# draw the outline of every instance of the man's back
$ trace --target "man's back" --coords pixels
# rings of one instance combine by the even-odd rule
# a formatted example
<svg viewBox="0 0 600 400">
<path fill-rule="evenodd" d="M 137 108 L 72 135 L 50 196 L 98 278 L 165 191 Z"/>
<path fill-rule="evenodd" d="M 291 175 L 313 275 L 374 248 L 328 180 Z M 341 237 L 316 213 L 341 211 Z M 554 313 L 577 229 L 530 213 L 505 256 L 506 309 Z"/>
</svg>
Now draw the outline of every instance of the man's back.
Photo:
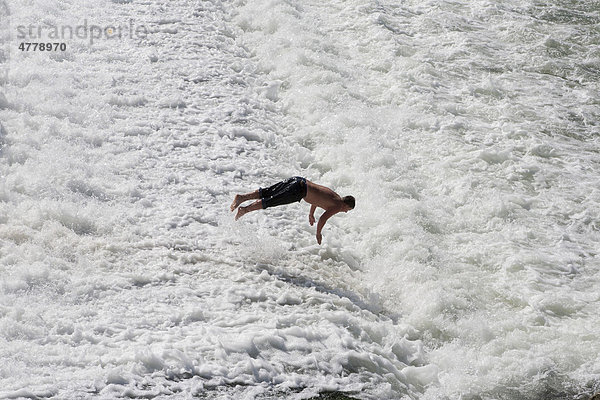
<svg viewBox="0 0 600 400">
<path fill-rule="evenodd" d="M 339 195 L 329 188 L 321 185 L 319 185 L 307 180 L 307 193 L 303 200 L 315 206 L 328 210 L 340 207 L 343 203 L 342 199 Z"/>
</svg>

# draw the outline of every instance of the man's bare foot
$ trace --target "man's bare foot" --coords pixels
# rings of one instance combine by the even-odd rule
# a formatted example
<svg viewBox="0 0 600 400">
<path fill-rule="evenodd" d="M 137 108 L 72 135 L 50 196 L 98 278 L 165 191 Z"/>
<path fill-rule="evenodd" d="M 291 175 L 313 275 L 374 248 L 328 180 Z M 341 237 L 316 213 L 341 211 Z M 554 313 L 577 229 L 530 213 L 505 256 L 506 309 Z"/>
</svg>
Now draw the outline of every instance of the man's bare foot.
<svg viewBox="0 0 600 400">
<path fill-rule="evenodd" d="M 238 195 L 235 195 L 234 201 L 232 203 L 230 207 L 231 212 L 233 212 L 243 201 L 243 200 L 242 196 Z M 237 216 L 236 219 L 237 221 Z"/>
<path fill-rule="evenodd" d="M 237 221 L 237 220 L 248 212 L 246 209 L 246 207 L 240 207 L 235 217 L 235 221 Z"/>
</svg>

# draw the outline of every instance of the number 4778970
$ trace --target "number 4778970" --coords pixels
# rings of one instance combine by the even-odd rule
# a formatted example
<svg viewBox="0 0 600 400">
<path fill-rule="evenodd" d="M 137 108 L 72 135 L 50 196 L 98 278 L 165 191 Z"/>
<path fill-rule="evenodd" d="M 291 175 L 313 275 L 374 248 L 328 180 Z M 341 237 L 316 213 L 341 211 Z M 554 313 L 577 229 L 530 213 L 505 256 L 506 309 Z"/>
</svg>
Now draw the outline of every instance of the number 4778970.
<svg viewBox="0 0 600 400">
<path fill-rule="evenodd" d="M 45 43 L 45 42 L 40 43 L 34 42 L 21 42 L 18 49 L 22 51 L 66 51 L 66 43 L 61 43 L 55 42 L 53 43 L 49 42 Z"/>
</svg>

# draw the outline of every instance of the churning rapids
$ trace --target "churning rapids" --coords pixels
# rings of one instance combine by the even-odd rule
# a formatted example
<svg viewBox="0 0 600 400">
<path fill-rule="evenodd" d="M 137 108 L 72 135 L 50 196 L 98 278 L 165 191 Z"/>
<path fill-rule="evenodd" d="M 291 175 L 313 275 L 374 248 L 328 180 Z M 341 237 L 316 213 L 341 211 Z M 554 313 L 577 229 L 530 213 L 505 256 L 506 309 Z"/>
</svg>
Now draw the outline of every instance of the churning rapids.
<svg viewBox="0 0 600 400">
<path fill-rule="evenodd" d="M 595 1 L 567 0 L 380 1 L 374 0 L 181 0 L 1 1 L 0 194 L 0 398 L 111 399 L 115 398 L 312 399 L 334 391 L 358 399 L 588 399 L 600 389 L 600 8 Z M 235 222 L 228 208 L 235 193 L 250 191 L 297 174 L 357 199 L 356 210 L 332 218 L 323 231 L 323 245 L 317 245 L 306 202 L 253 213 Z M 49 49 L 26 49 L 22 43 L 64 43 Z"/>
</svg>

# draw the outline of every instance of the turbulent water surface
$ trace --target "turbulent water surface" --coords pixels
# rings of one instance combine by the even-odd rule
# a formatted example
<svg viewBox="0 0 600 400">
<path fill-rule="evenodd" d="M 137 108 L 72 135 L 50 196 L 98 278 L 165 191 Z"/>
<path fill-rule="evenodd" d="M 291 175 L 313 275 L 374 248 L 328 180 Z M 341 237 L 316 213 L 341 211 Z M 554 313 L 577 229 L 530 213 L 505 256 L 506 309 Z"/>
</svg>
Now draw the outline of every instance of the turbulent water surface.
<svg viewBox="0 0 600 400">
<path fill-rule="evenodd" d="M 0 398 L 110 399 L 114 398 L 307 399 L 333 390 L 361 399 L 586 399 L 600 389 L 600 126 L 600 7 L 596 1 L 562 0 L 495 1 L 241 0 L 121 0 L 77 1 L 15 0 L 0 4 L 2 47 L 0 118 Z M 323 232 L 323 245 L 318 246 L 305 202 L 253 213 L 234 223 L 229 207 L 234 194 L 253 190 L 297 174 L 357 198 L 356 210 L 331 218 Z M 20 50 L 20 43 L 64 42 L 66 50 Z"/>
</svg>

